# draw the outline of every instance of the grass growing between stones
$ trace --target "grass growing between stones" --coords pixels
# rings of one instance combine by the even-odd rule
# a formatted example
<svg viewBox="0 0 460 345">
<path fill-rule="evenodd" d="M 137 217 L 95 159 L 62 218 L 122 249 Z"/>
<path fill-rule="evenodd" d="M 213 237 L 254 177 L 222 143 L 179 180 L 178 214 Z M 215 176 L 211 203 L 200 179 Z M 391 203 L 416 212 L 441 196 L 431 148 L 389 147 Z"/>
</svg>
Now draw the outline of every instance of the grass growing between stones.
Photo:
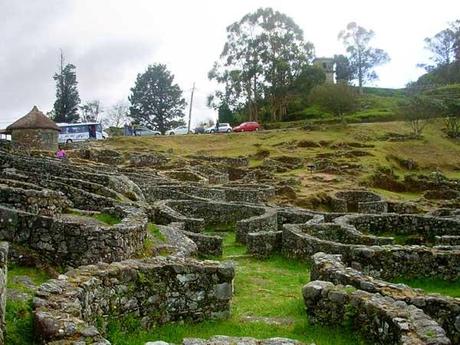
<svg viewBox="0 0 460 345">
<path fill-rule="evenodd" d="M 306 264 L 286 259 L 280 256 L 275 256 L 267 260 L 257 260 L 251 257 L 245 256 L 245 247 L 235 243 L 235 237 L 233 233 L 225 235 L 223 260 L 230 258 L 236 262 L 235 293 L 232 302 L 232 314 L 229 319 L 217 321 L 207 321 L 195 324 L 191 323 L 165 325 L 146 331 L 140 329 L 139 322 L 131 318 L 123 321 L 112 320 L 108 328 L 108 337 L 114 345 L 138 345 L 148 341 L 161 340 L 180 344 L 184 337 L 208 338 L 214 335 L 247 336 L 258 338 L 283 337 L 298 339 L 307 343 L 314 342 L 318 345 L 331 345 L 360 344 L 360 340 L 346 328 L 330 328 L 310 325 L 307 320 L 304 309 L 301 293 L 301 288 L 309 280 L 309 270 Z"/>
<path fill-rule="evenodd" d="M 33 344 L 33 329 L 32 300 L 34 291 L 32 287 L 20 283 L 17 278 L 24 277 L 29 277 L 33 284 L 38 286 L 50 278 L 45 273 L 35 268 L 25 267 L 21 267 L 12 265 L 8 267 L 8 279 L 7 288 L 10 292 L 7 299 L 5 321 L 6 319 L 6 334 L 5 343 L 9 345 L 18 345 Z M 14 290 L 15 297 L 11 296 Z"/>
<path fill-rule="evenodd" d="M 398 279 L 394 281 L 397 283 L 403 283 L 411 287 L 423 289 L 426 293 L 438 293 L 447 296 L 455 297 L 460 299 L 460 279 L 452 281 L 448 281 L 439 279 L 427 278 L 419 278 L 417 279 Z"/>
<path fill-rule="evenodd" d="M 163 242 L 166 240 L 165 236 L 164 236 L 156 225 L 152 223 L 148 223 L 147 228 L 147 229 L 152 236 L 157 239 Z"/>
<path fill-rule="evenodd" d="M 98 213 L 100 214 L 95 214 L 92 216 L 93 218 L 102 222 L 109 225 L 115 225 L 120 223 L 121 221 L 121 219 L 120 218 L 110 214 L 104 213 Z"/>
</svg>

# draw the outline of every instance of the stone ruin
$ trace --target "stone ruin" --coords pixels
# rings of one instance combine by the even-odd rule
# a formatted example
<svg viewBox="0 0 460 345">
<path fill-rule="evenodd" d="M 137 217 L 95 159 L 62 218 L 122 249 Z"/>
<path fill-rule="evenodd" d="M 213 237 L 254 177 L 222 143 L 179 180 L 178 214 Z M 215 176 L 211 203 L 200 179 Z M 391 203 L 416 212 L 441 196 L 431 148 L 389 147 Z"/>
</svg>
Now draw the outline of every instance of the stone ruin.
<svg viewBox="0 0 460 345">
<path fill-rule="evenodd" d="M 457 279 L 460 275 L 460 219 L 458 210 L 446 209 L 423 215 L 397 212 L 407 209 L 387 202 L 369 191 L 351 191 L 338 193 L 333 197 L 334 212 L 318 212 L 299 208 L 274 206 L 270 201 L 277 189 L 269 183 L 247 183 L 247 175 L 230 178 L 236 166 L 244 166 L 248 160 L 189 157 L 211 164 L 180 169 L 162 164 L 158 168 L 121 166 L 83 163 L 80 159 L 67 163 L 51 158 L 18 156 L 0 150 L 0 240 L 5 241 L 0 246 L 0 317 L 4 320 L 8 249 L 11 262 L 15 262 L 19 249 L 22 256 L 37 254 L 46 264 L 64 267 L 68 273 L 58 275 L 38 288 L 33 305 L 35 338 L 39 344 L 110 344 L 105 337 L 105 324 L 109 317 L 135 316 L 146 327 L 184 320 L 197 321 L 229 317 L 235 271 L 231 263 L 196 260 L 201 256 L 222 255 L 223 241 L 222 236 L 206 233 L 205 228 L 225 224 L 235 229 L 237 241 L 246 245 L 248 254 L 262 259 L 276 253 L 312 264 L 311 282 L 304 287 L 303 294 L 309 322 L 330 325 L 340 325 L 347 321 L 363 332 L 372 344 L 460 344 L 460 305 L 458 299 L 432 294 L 388 281 L 399 277 Z M 292 340 L 280 338 L 266 339 L 215 337 L 210 339 L 184 339 L 182 344 L 243 344 L 260 345 L 301 344 Z M 153 246 L 149 223 L 153 223 L 164 238 L 164 243 Z M 97 219 L 100 214 L 111 216 L 116 222 L 110 225 Z M 4 322 L 0 324 L 0 345 L 3 341 Z"/>
</svg>

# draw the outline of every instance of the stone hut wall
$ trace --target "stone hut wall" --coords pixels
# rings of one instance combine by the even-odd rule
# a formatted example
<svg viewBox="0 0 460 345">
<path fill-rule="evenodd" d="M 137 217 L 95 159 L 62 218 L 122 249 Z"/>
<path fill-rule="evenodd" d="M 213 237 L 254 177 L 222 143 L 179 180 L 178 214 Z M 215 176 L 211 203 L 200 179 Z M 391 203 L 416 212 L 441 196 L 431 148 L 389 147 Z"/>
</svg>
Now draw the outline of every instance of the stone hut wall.
<svg viewBox="0 0 460 345">
<path fill-rule="evenodd" d="M 145 196 L 147 202 L 151 203 L 156 201 L 169 199 L 180 200 L 198 199 L 199 198 L 221 201 L 225 201 L 225 192 L 222 190 L 214 188 L 198 187 L 178 184 L 166 185 L 148 185 L 144 184 L 141 188 Z"/>
<path fill-rule="evenodd" d="M 4 336 L 6 328 L 5 319 L 5 313 L 7 294 L 7 269 L 8 247 L 8 242 L 0 242 L 0 345 L 4 345 Z"/>
<path fill-rule="evenodd" d="M 348 224 L 353 226 L 359 231 L 371 233 L 377 235 L 388 232 L 395 234 L 409 235 L 412 234 L 421 235 L 428 239 L 434 239 L 435 236 L 448 235 L 460 235 L 460 220 L 420 215 L 389 214 L 377 215 L 364 215 L 348 215 L 335 219 L 335 222 L 339 224 Z"/>
<path fill-rule="evenodd" d="M 58 148 L 58 139 L 59 133 L 57 130 L 49 129 L 16 129 L 12 131 L 11 136 L 13 147 L 20 149 L 31 149 L 51 151 L 56 151 Z"/>
<path fill-rule="evenodd" d="M 31 186 L 22 186 L 28 188 L 12 187 L 6 185 L 4 180 L 0 180 L 0 205 L 8 205 L 14 208 L 19 209 L 36 214 L 52 216 L 56 214 L 59 214 L 65 209 L 72 206 L 72 203 L 65 197 L 63 193 L 45 189 L 40 190 L 34 189 L 29 189 Z"/>
<path fill-rule="evenodd" d="M 426 277 L 437 277 L 447 280 L 453 280 L 460 277 L 460 250 L 455 247 L 443 248 L 434 248 L 422 246 L 376 245 L 345 244 L 334 241 L 322 239 L 308 233 L 310 225 L 306 224 L 302 225 L 286 224 L 283 230 L 283 236 L 282 253 L 288 257 L 310 261 L 312 255 L 318 252 L 324 252 L 330 254 L 340 254 L 347 265 L 359 266 L 360 270 L 367 274 L 385 279 L 392 279 L 403 276 L 407 278 Z"/>
<path fill-rule="evenodd" d="M 225 201 L 236 202 L 261 203 L 267 201 L 271 198 L 275 196 L 275 188 L 271 186 L 265 185 L 239 184 L 234 183 L 230 183 L 223 186 L 222 188 L 225 192 Z"/>
<path fill-rule="evenodd" d="M 270 208 L 265 208 L 265 212 L 263 214 L 238 221 L 236 224 L 236 241 L 245 244 L 249 233 L 262 232 L 276 232 L 278 229 L 277 214 L 276 209 Z"/>
<path fill-rule="evenodd" d="M 0 172 L 0 176 L 3 176 L 9 179 L 15 179 L 14 182 L 16 184 L 20 181 L 30 181 L 36 183 L 36 185 L 29 184 L 23 188 L 32 189 L 41 189 L 40 187 L 57 191 L 64 194 L 73 204 L 73 207 L 84 210 L 94 210 L 99 211 L 104 208 L 116 206 L 122 198 L 122 195 L 104 186 L 92 182 L 55 176 L 47 176 L 46 180 L 37 174 L 29 172 L 25 175 L 15 172 Z M 9 185 L 12 180 L 7 180 Z M 1 184 L 3 179 L 0 179 Z"/>
<path fill-rule="evenodd" d="M 313 263 L 311 273 L 311 280 L 320 280 L 332 282 L 335 285 L 349 285 L 361 290 L 371 293 L 378 293 L 384 296 L 388 296 L 396 300 L 403 301 L 408 304 L 413 305 L 421 309 L 443 327 L 452 343 L 456 344 L 460 343 L 460 299 L 453 298 L 436 294 L 426 294 L 421 291 L 402 284 L 395 284 L 376 279 L 344 265 L 340 256 L 322 253 L 318 253 L 313 256 Z"/>
<path fill-rule="evenodd" d="M 320 281 L 314 281 L 307 284 L 303 289 L 303 296 L 310 323 L 316 323 L 337 326 L 346 323 L 351 325 L 366 337 L 369 344 L 388 344 L 409 345 L 413 344 L 450 345 L 451 343 L 442 327 L 420 309 L 401 301 L 396 301 L 389 297 L 384 297 L 379 294 L 372 294 L 361 290 L 357 290 L 349 286 L 335 285 L 330 282 Z"/>
<path fill-rule="evenodd" d="M 219 319 L 228 317 L 230 313 L 230 303 L 233 289 L 234 267 L 225 263 L 208 262 L 204 263 L 189 259 L 157 257 L 144 260 L 131 260 L 109 264 L 101 264 L 81 267 L 42 285 L 37 292 L 34 302 L 34 319 L 36 334 L 41 344 L 93 343 L 109 344 L 104 338 L 104 329 L 95 327 L 112 317 L 135 316 L 141 320 L 142 326 L 147 327 L 177 321 L 202 321 L 206 319 Z"/>
<path fill-rule="evenodd" d="M 115 172 L 101 171 L 78 165 L 63 164 L 61 161 L 54 159 L 28 157 L 14 155 L 4 152 L 0 153 L 0 164 L 5 168 L 13 168 L 23 175 L 28 176 L 29 172 L 35 174 L 39 179 L 46 180 L 43 177 L 51 175 L 63 178 L 70 178 L 83 181 L 89 181 L 113 190 L 123 195 L 131 200 L 138 201 L 143 201 L 144 199 L 142 192 L 137 185 L 125 176 Z M 86 186 L 82 183 L 82 187 Z"/>
<path fill-rule="evenodd" d="M 101 261 L 106 262 L 118 261 L 129 258 L 143 248 L 143 244 L 147 231 L 147 217 L 144 212 L 137 208 L 120 206 L 112 209 L 106 209 L 106 213 L 114 213 L 122 218 L 121 223 L 111 226 L 98 225 L 65 218 L 61 219 L 37 215 L 0 206 L 0 239 L 24 245 L 41 254 L 58 265 L 65 265 L 76 266 L 94 263 Z"/>
<path fill-rule="evenodd" d="M 378 195 L 372 192 L 356 190 L 357 191 L 352 190 L 350 191 L 345 191 L 337 192 L 331 199 L 331 207 L 334 212 L 348 212 L 371 213 L 386 213 L 388 208 L 387 203 Z"/>
<path fill-rule="evenodd" d="M 247 249 L 248 253 L 256 257 L 261 258 L 266 258 L 276 252 L 280 252 L 282 245 L 282 231 L 273 231 L 267 232 L 263 232 L 249 233 L 246 238 Z"/>
</svg>

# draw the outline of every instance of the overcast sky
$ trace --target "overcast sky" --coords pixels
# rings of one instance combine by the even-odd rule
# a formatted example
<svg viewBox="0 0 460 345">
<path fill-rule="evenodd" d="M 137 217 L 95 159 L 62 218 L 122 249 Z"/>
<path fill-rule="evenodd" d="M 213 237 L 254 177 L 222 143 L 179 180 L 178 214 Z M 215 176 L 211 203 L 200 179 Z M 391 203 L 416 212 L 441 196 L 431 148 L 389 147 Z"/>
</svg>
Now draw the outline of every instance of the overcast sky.
<svg viewBox="0 0 460 345">
<path fill-rule="evenodd" d="M 314 43 L 317 56 L 330 56 L 344 51 L 336 36 L 351 20 L 377 33 L 372 45 L 388 51 L 392 62 L 377 69 L 380 78 L 374 85 L 385 87 L 401 87 L 424 72 L 415 65 L 427 61 L 428 55 L 424 48 L 423 38 L 433 35 L 446 27 L 446 23 L 460 18 L 460 0 L 417 1 L 391 0 L 382 1 L 358 0 L 301 1 L 297 0 L 170 0 L 166 1 L 140 0 L 0 0 L 0 129 L 25 114 L 36 104 L 44 112 L 51 110 L 55 95 L 55 85 L 52 77 L 58 67 L 59 49 L 63 49 L 66 62 L 76 64 L 79 93 L 82 101 L 98 99 L 105 108 L 120 100 L 126 100 L 137 74 L 144 71 L 149 63 L 165 63 L 172 72 L 188 100 L 193 82 L 197 85 L 193 110 L 194 122 L 215 116 L 214 112 L 206 107 L 206 97 L 215 87 L 207 78 L 207 73 L 221 53 L 226 38 L 225 27 L 260 7 L 271 7 L 292 17 L 303 30 L 305 39 Z"/>
</svg>

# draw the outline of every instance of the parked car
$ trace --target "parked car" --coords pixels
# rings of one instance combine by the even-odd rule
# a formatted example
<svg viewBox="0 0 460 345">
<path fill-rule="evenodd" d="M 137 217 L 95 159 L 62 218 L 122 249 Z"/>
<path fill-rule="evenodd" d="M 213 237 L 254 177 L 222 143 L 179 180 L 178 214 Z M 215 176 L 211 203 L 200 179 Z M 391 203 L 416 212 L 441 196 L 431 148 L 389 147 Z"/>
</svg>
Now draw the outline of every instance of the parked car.
<svg viewBox="0 0 460 345">
<path fill-rule="evenodd" d="M 218 132 L 221 133 L 227 133 L 232 132 L 232 127 L 228 124 L 230 123 L 220 123 L 219 125 Z M 205 130 L 206 133 L 216 133 L 216 126 L 212 126 L 207 128 Z"/>
<path fill-rule="evenodd" d="M 135 135 L 138 136 L 154 136 L 161 135 L 161 132 L 148 129 L 149 128 L 142 127 L 134 130 Z"/>
<path fill-rule="evenodd" d="M 205 132 L 205 128 L 202 126 L 198 127 L 195 127 L 194 130 L 193 130 L 195 134 L 204 134 Z"/>
<path fill-rule="evenodd" d="M 257 131 L 260 129 L 260 125 L 256 122 L 245 122 L 233 128 L 233 131 L 236 132 L 242 132 Z"/>
<path fill-rule="evenodd" d="M 173 129 L 166 131 L 165 135 L 181 135 L 188 134 L 188 127 L 186 126 L 180 126 Z M 193 133 L 193 130 L 189 131 L 192 133 Z"/>
</svg>

